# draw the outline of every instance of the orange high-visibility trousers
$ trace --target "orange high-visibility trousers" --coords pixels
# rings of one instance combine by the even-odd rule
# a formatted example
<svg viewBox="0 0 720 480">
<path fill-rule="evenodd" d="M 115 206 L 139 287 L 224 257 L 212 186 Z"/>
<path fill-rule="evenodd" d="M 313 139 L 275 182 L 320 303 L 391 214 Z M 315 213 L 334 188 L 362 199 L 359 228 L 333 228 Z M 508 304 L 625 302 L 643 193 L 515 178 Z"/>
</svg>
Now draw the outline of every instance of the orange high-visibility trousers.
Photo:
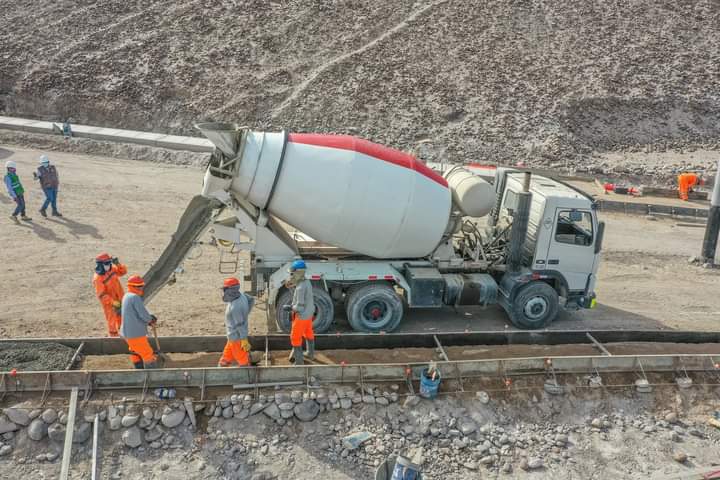
<svg viewBox="0 0 720 480">
<path fill-rule="evenodd" d="M 119 331 L 121 324 L 121 315 L 118 314 L 112 306 L 113 305 L 103 304 L 102 306 L 104 313 L 107 325 L 108 331 L 109 336 L 114 337 L 119 336 Z"/>
<path fill-rule="evenodd" d="M 699 180 L 696 174 L 689 173 L 685 173 L 678 176 L 678 183 L 679 197 L 686 202 L 689 198 L 689 192 L 691 188 L 697 184 Z"/>
<path fill-rule="evenodd" d="M 303 339 L 308 340 L 314 340 L 313 321 L 313 317 L 306 319 L 300 319 L 297 312 L 293 312 L 291 327 L 290 339 L 292 347 L 301 347 L 303 343 Z"/>
<path fill-rule="evenodd" d="M 157 359 L 153 349 L 150 344 L 147 336 L 131 338 L 126 339 L 130 353 L 129 357 L 131 361 L 136 367 L 140 364 L 146 365 L 155 363 Z"/>
<path fill-rule="evenodd" d="M 232 365 L 233 362 L 237 362 L 239 366 L 250 366 L 250 358 L 249 353 L 242 348 L 241 340 L 232 340 L 228 339 L 224 348 L 223 353 L 218 365 L 222 367 L 226 367 Z"/>
</svg>

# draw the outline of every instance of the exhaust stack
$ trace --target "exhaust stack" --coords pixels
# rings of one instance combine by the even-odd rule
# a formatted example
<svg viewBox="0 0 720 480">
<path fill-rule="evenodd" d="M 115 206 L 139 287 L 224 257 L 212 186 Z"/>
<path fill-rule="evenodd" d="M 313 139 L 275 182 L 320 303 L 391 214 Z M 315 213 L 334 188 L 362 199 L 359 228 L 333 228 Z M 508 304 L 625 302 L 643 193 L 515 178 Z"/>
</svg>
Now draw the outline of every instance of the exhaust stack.
<svg viewBox="0 0 720 480">
<path fill-rule="evenodd" d="M 531 173 L 525 172 L 523 187 L 523 191 L 518 193 L 518 197 L 517 206 L 513 218 L 513 222 L 511 230 L 511 237 L 509 246 L 507 263 L 509 272 L 515 273 L 519 272 L 522 266 L 522 250 L 527 234 L 532 197 L 532 193 L 529 192 L 530 187 Z"/>
</svg>

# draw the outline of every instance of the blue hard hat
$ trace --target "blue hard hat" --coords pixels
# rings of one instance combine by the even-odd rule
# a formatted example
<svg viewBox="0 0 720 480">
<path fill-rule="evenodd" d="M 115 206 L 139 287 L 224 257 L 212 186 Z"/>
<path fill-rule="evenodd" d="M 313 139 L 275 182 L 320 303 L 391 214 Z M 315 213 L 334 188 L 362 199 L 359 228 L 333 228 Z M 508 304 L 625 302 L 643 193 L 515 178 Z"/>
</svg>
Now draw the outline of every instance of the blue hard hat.
<svg viewBox="0 0 720 480">
<path fill-rule="evenodd" d="M 300 259 L 292 262 L 290 269 L 291 272 L 298 270 L 304 270 L 306 269 L 306 265 L 304 261 L 305 260 Z"/>
</svg>

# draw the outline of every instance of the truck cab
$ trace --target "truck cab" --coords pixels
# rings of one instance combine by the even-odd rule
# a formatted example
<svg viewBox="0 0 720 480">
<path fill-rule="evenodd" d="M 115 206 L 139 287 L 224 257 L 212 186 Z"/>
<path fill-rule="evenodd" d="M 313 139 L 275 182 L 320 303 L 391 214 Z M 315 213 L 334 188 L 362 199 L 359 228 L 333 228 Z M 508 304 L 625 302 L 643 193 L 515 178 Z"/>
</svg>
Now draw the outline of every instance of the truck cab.
<svg viewBox="0 0 720 480">
<path fill-rule="evenodd" d="M 517 295 L 529 282 L 538 281 L 549 285 L 558 295 L 558 305 L 567 309 L 592 308 L 595 304 L 594 290 L 599 266 L 604 224 L 598 220 L 594 201 L 584 193 L 563 182 L 538 175 L 533 175 L 529 185 L 532 198 L 526 237 L 523 247 L 523 272 L 519 275 L 506 274 L 500 283 L 501 302 L 515 323 L 528 328 L 537 328 L 545 325 L 542 313 L 552 309 L 554 300 L 538 297 L 522 315 L 513 314 L 511 305 L 518 306 Z M 495 187 L 504 189 L 496 221 L 498 229 L 512 222 L 517 193 L 523 191 L 523 174 L 519 172 L 505 172 L 503 180 L 501 171 Z"/>
</svg>

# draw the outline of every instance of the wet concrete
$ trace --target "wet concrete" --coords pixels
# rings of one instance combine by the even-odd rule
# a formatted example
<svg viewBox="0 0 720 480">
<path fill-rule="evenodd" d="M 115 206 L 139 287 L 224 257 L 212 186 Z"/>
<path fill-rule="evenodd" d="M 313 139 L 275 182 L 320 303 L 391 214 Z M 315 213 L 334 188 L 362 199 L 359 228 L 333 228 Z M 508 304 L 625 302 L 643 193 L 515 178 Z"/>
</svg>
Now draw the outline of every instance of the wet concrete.
<svg viewBox="0 0 720 480">
<path fill-rule="evenodd" d="M 3 344 L 0 354 L 0 371 L 9 371 L 13 369 L 20 371 L 31 371 L 64 370 L 72 358 L 74 350 L 66 346 L 54 343 L 41 344 L 20 342 L 13 342 L 15 343 Z"/>
</svg>

